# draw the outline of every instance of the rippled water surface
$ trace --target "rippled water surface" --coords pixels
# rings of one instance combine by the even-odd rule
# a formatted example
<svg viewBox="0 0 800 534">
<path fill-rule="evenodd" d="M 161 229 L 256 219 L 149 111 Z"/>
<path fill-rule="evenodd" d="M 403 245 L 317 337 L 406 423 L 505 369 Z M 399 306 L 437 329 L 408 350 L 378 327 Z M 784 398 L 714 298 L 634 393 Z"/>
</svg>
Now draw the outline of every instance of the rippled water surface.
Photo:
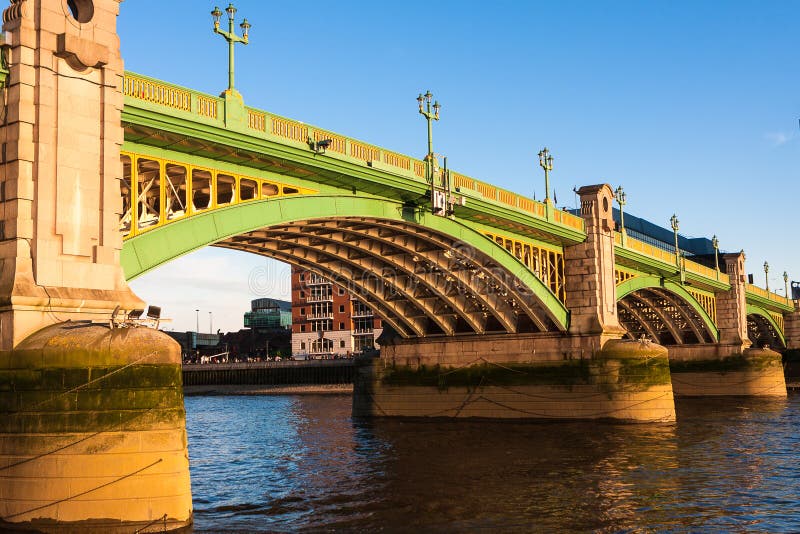
<svg viewBox="0 0 800 534">
<path fill-rule="evenodd" d="M 680 400 L 677 425 L 624 425 L 581 423 L 523 423 L 455 421 L 415 422 L 388 420 L 355 423 L 350 416 L 350 396 L 186 397 L 186 403 L 196 532 L 257 532 L 310 530 L 412 530 L 593 531 L 614 532 L 669 531 L 800 532 L 800 447 L 796 437 L 800 416 L 800 394 L 786 400 L 723 399 Z"/>
</svg>

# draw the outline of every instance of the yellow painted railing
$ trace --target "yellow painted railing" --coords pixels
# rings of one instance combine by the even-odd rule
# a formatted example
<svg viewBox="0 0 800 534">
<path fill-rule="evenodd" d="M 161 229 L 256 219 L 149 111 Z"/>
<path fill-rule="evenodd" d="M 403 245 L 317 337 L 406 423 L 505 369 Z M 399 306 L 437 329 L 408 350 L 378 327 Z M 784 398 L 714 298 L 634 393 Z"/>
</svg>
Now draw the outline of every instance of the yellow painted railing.
<svg viewBox="0 0 800 534">
<path fill-rule="evenodd" d="M 141 77 L 126 75 L 123 80 L 123 95 L 135 98 L 183 111 L 191 111 L 191 101 L 192 93 L 187 90 L 160 83 Z"/>
<path fill-rule="evenodd" d="M 763 288 L 756 286 L 752 284 L 746 284 L 746 292 L 754 294 L 763 298 L 769 300 L 788 306 L 792 306 L 792 300 L 784 297 L 773 292 L 770 292 Z"/>
<path fill-rule="evenodd" d="M 386 166 L 395 168 L 402 173 L 409 173 L 419 179 L 424 179 L 426 166 L 424 161 L 382 149 L 382 148 L 309 126 L 297 121 L 247 107 L 247 122 L 249 129 L 264 134 L 279 137 L 292 142 L 307 144 L 310 138 L 315 141 L 330 139 L 333 143 L 325 150 L 361 160 L 366 163 L 379 162 Z M 222 120 L 219 108 L 222 104 L 221 99 L 168 84 L 132 73 L 125 73 L 123 88 L 125 96 L 146 101 L 220 121 Z M 486 199 L 503 204 L 538 218 L 546 218 L 547 211 L 542 203 L 466 176 L 453 173 L 453 185 L 463 192 L 477 192 Z M 553 210 L 553 222 L 582 232 L 584 227 L 582 218 L 561 210 Z"/>
<path fill-rule="evenodd" d="M 641 254 L 671 265 L 676 265 L 676 255 L 673 253 L 631 237 L 626 235 L 625 240 L 624 248 L 637 252 Z M 713 280 L 717 280 L 725 284 L 729 284 L 729 278 L 727 274 L 708 267 L 688 259 L 682 259 L 682 263 L 685 271 Z M 622 235 L 620 232 L 614 232 L 614 238 L 615 244 L 619 246 L 623 246 Z"/>
</svg>

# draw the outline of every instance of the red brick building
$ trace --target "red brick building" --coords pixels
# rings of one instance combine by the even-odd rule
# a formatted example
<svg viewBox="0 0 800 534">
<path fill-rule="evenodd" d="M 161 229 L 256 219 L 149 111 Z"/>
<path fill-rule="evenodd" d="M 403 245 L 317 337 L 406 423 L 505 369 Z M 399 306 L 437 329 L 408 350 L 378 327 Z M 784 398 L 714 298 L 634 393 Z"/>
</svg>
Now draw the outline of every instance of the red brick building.
<svg viewBox="0 0 800 534">
<path fill-rule="evenodd" d="M 374 316 L 370 308 L 348 293 L 345 289 L 314 273 L 292 266 L 291 282 L 292 286 L 291 300 L 292 304 L 292 356 L 304 356 L 312 358 L 344 357 L 373 348 L 377 348 L 375 341 L 382 331 L 382 320 L 378 317 Z"/>
</svg>

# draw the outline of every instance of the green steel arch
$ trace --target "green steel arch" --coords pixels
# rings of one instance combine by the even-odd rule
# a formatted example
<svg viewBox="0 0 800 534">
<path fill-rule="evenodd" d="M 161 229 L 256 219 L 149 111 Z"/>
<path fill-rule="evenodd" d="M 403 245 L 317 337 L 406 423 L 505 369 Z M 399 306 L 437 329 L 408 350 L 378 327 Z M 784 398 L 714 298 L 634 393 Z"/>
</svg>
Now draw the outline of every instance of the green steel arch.
<svg viewBox="0 0 800 534">
<path fill-rule="evenodd" d="M 639 275 L 631 278 L 617 285 L 617 301 L 621 300 L 628 295 L 636 291 L 649 288 L 662 288 L 674 294 L 690 305 L 702 320 L 706 328 L 713 336 L 715 341 L 719 341 L 719 332 L 717 327 L 711 318 L 694 296 L 684 289 L 681 285 L 658 276 L 646 275 Z"/>
<path fill-rule="evenodd" d="M 784 347 L 786 347 L 786 340 L 782 330 L 768 311 L 761 307 L 751 304 L 746 304 L 746 311 L 747 315 L 757 315 L 763 318 L 770 324 L 777 334 Z"/>
<path fill-rule="evenodd" d="M 331 219 L 361 217 L 409 223 L 433 230 L 469 245 L 486 256 L 514 276 L 532 292 L 558 329 L 566 331 L 569 325 L 569 314 L 567 309 L 541 280 L 510 253 L 464 223 L 405 206 L 400 202 L 378 197 L 339 195 L 304 195 L 248 202 L 197 214 L 145 232 L 125 241 L 121 253 L 121 263 L 127 279 L 131 280 L 182 255 L 229 238 L 268 227 L 310 219 Z"/>
</svg>

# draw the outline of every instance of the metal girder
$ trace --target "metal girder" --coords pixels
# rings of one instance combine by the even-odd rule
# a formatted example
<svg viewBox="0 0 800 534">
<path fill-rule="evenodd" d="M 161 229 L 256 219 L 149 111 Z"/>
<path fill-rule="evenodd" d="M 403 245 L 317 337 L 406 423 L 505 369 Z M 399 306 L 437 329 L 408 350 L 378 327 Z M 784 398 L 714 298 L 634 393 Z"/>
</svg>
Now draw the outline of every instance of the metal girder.
<svg viewBox="0 0 800 534">
<path fill-rule="evenodd" d="M 519 291 L 521 284 L 517 284 L 513 278 L 510 283 L 502 277 L 497 276 L 498 270 L 479 262 L 474 258 L 466 258 L 474 261 L 482 274 L 497 282 L 504 292 L 514 296 L 523 313 L 528 316 L 537 328 L 542 331 L 548 331 L 548 324 L 554 324 L 547 311 L 535 298 L 531 298 L 527 295 L 527 291 L 523 292 Z M 455 250 L 459 254 L 466 257 L 457 244 L 442 237 L 426 228 L 409 227 L 408 225 L 403 225 L 404 232 L 409 232 L 416 238 L 421 239 L 445 249 Z M 392 221 L 375 221 L 374 226 L 379 227 L 397 228 L 401 223 L 396 223 Z M 522 268 L 528 269 L 521 264 Z"/>
<path fill-rule="evenodd" d="M 361 276 L 358 281 L 352 280 L 355 287 L 364 293 L 368 294 L 378 313 L 403 337 L 411 337 L 412 334 L 421 337 L 425 335 L 424 327 L 418 321 L 414 321 L 415 314 L 409 313 L 408 309 L 398 309 L 397 302 L 386 298 L 384 291 L 378 291 L 376 283 L 366 285 L 365 280 L 371 280 L 377 282 L 374 278 Z M 306 254 L 310 250 L 299 247 L 294 248 L 304 251 L 304 255 L 278 250 L 275 246 L 275 242 L 264 242 L 257 245 L 244 245 L 222 241 L 218 243 L 220 247 L 243 251 L 271 257 L 290 263 L 295 264 L 303 268 L 317 273 L 326 278 L 333 279 L 343 274 L 343 270 L 323 267 L 323 263 L 319 261 L 318 252 L 311 250 L 312 254 Z M 403 300 L 404 305 L 410 303 Z"/>
<path fill-rule="evenodd" d="M 660 343 L 661 341 L 659 333 L 647 319 L 641 315 L 638 310 L 623 300 L 618 302 L 618 305 L 625 309 L 634 319 L 641 328 L 654 340 Z"/>
<path fill-rule="evenodd" d="M 360 257 L 351 255 L 351 252 L 357 252 L 362 249 L 331 239 L 307 235 L 302 232 L 288 232 L 283 228 L 278 228 L 274 230 L 281 233 L 280 238 L 305 248 L 321 251 L 333 258 L 336 258 L 366 273 L 383 273 L 388 266 L 390 271 L 395 272 L 396 264 L 383 258 L 379 255 L 369 254 L 364 254 Z M 383 282 L 391 280 L 391 284 L 405 299 L 418 308 L 447 335 L 455 334 L 455 319 L 439 312 L 429 303 L 415 299 L 413 293 L 409 291 L 408 283 L 404 284 L 398 283 L 397 277 L 382 277 Z M 343 256 L 337 248 L 343 246 L 348 252 Z M 409 277 L 406 282 L 414 282 Z M 312 244 L 313 240 L 320 241 Z"/>
<path fill-rule="evenodd" d="M 353 260 L 360 260 L 368 258 L 385 263 L 404 274 L 400 276 L 392 276 L 393 280 L 401 280 L 405 282 L 402 287 L 407 290 L 409 297 L 413 300 L 420 300 L 420 296 L 408 291 L 409 286 L 414 286 L 418 282 L 434 295 L 426 295 L 421 298 L 436 298 L 442 301 L 452 312 L 446 315 L 460 315 L 459 303 L 450 298 L 438 288 L 436 284 L 428 278 L 419 276 L 415 271 L 413 262 L 408 259 L 406 251 L 394 249 L 392 254 L 385 254 L 384 247 L 377 251 L 371 249 L 377 242 L 368 238 L 352 239 L 353 235 L 337 229 L 326 228 L 325 236 L 320 232 L 320 228 L 309 224 L 295 224 L 297 225 L 277 227 L 264 232 L 269 234 L 280 233 L 276 238 L 282 238 L 287 236 L 287 232 L 294 239 L 308 237 L 310 230 L 315 239 L 320 239 L 332 244 L 344 244 L 350 248 L 348 259 Z M 435 321 L 443 314 L 441 309 L 430 308 L 431 319 Z M 440 324 L 440 326 L 445 332 L 453 333 L 455 325 Z M 352 238 L 346 240 L 345 235 Z M 337 239 L 338 234 L 343 236 Z M 475 325 L 476 329 L 481 325 Z"/>
<path fill-rule="evenodd" d="M 400 245 L 386 239 L 359 233 L 349 229 L 338 228 L 329 228 L 329 239 L 333 242 L 342 242 L 332 237 L 336 234 L 358 235 L 361 239 L 347 241 L 348 244 L 365 242 L 370 243 L 379 243 L 384 246 L 391 246 L 397 253 L 388 256 L 373 252 L 367 247 L 358 247 L 357 250 L 387 263 L 406 274 L 410 278 L 421 283 L 438 298 L 443 301 L 477 333 L 483 333 L 485 329 L 485 322 L 481 315 L 470 313 L 468 309 L 470 305 L 468 297 L 463 294 L 452 295 L 441 288 L 437 275 L 431 273 L 424 269 L 418 269 L 418 263 L 413 260 L 414 252 L 401 249 Z M 501 322 L 508 331 L 512 332 L 516 330 L 516 324 L 505 324 Z M 298 225 L 304 228 L 319 228 L 311 223 Z M 426 254 L 419 251 L 420 256 Z M 452 325 L 453 332 L 456 325 Z M 444 268 L 442 272 L 448 272 Z M 319 237 L 319 233 L 314 235 Z"/>
<path fill-rule="evenodd" d="M 508 332 L 517 332 L 517 312 L 507 303 L 502 301 L 495 292 L 476 290 L 474 279 L 466 280 L 462 272 L 455 271 L 452 267 L 452 260 L 445 255 L 455 248 L 453 243 L 445 241 L 422 240 L 416 230 L 398 225 L 378 225 L 385 233 L 359 221 L 359 225 L 353 225 L 345 229 L 342 224 L 336 225 L 339 231 L 355 232 L 367 239 L 379 241 L 399 248 L 409 247 L 408 253 L 413 256 L 418 256 L 432 263 L 446 276 L 450 276 L 459 281 L 464 289 L 481 303 L 480 317 L 475 315 L 468 319 L 462 315 L 468 323 L 481 321 L 483 313 L 491 313 Z M 476 269 L 482 272 L 487 280 L 492 280 L 504 292 L 514 294 L 513 290 L 498 277 L 496 272 L 486 268 L 475 258 L 468 258 L 474 264 Z M 529 312 L 533 323 L 542 331 L 547 331 L 546 324 L 534 310 L 528 306 L 522 305 L 522 312 Z M 472 325 L 470 326 L 478 332 L 482 332 Z M 425 242 L 429 246 L 420 246 Z M 524 299 L 518 298 L 518 300 L 524 303 Z"/>
<path fill-rule="evenodd" d="M 686 338 L 684 334 L 687 329 L 693 333 L 698 343 L 706 343 L 714 338 L 706 330 L 705 324 L 690 305 L 668 291 L 658 287 L 650 287 L 637 290 L 628 294 L 618 301 L 618 306 L 624 309 L 647 332 L 659 339 L 658 330 L 649 318 L 642 313 L 642 309 L 637 308 L 633 303 L 638 303 L 655 314 L 672 337 L 676 344 L 686 344 Z M 667 313 L 667 307 L 671 307 L 674 311 L 674 315 Z"/>
<path fill-rule="evenodd" d="M 654 290 L 653 292 L 671 304 L 679 311 L 686 321 L 688 325 L 694 333 L 699 343 L 707 342 L 704 330 L 701 330 L 698 326 L 692 313 L 685 304 L 675 298 L 669 293 L 665 291 L 660 291 Z"/>
<path fill-rule="evenodd" d="M 774 327 L 767 318 L 762 315 L 752 313 L 747 315 L 748 331 L 748 336 L 754 345 L 758 344 L 762 345 L 767 344 L 772 347 L 785 347 L 783 340 Z"/>
</svg>

